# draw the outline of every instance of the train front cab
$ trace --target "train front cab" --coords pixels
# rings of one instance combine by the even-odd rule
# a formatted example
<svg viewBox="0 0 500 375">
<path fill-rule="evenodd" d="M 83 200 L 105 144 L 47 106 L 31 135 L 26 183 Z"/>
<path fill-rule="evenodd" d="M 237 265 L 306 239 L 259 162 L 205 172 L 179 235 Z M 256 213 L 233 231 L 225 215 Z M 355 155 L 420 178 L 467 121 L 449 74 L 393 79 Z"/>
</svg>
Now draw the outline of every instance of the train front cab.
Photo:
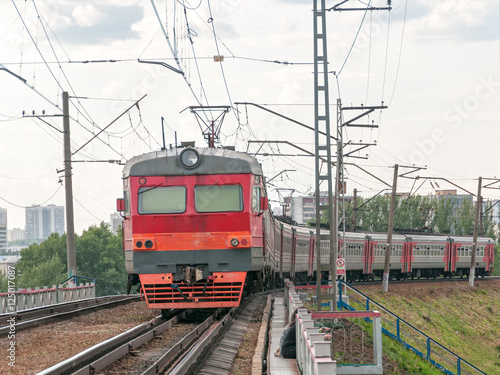
<svg viewBox="0 0 500 375">
<path fill-rule="evenodd" d="M 139 276 L 142 288 L 141 292 L 147 301 L 148 307 L 157 309 L 233 307 L 239 305 L 248 273 L 256 274 L 261 271 L 264 264 L 262 215 L 267 207 L 262 177 L 251 173 L 229 174 L 168 176 L 164 175 L 131 175 L 124 180 L 126 208 L 125 233 L 129 234 L 125 241 L 125 253 L 133 253 L 133 272 Z"/>
</svg>

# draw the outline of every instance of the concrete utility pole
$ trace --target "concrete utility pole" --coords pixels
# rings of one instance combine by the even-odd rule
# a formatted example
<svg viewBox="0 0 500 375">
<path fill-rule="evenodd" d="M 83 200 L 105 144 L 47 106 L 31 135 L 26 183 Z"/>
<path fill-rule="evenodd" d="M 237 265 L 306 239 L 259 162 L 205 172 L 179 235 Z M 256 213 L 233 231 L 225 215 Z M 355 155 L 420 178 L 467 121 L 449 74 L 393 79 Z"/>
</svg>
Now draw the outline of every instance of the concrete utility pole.
<svg viewBox="0 0 500 375">
<path fill-rule="evenodd" d="M 353 195 L 353 210 L 352 227 L 352 231 L 354 232 L 356 231 L 357 221 L 357 190 L 355 187 Z"/>
<path fill-rule="evenodd" d="M 67 257 L 68 277 L 77 275 L 76 266 L 76 251 L 75 244 L 74 221 L 73 203 L 72 184 L 71 148 L 70 141 L 70 130 L 69 101 L 68 92 L 63 92 L 63 119 L 64 141 L 64 161 L 65 183 L 66 209 L 66 223 L 67 245 Z"/>
<path fill-rule="evenodd" d="M 390 207 L 388 228 L 387 239 L 387 245 L 385 255 L 384 271 L 383 276 L 383 281 L 382 285 L 384 293 L 388 291 L 389 280 L 390 270 L 390 259 L 392 252 L 392 238 L 394 222 L 394 214 L 395 206 L 396 190 L 398 174 L 398 163 L 394 167 L 394 173 L 392 190 L 391 197 Z"/>
<path fill-rule="evenodd" d="M 482 177 L 479 177 L 478 186 L 478 190 L 476 200 L 476 208 L 474 224 L 473 241 L 470 270 L 469 277 L 469 286 L 474 288 L 475 269 L 476 263 L 477 241 L 479 225 L 479 219 L 481 208 L 482 203 L 481 202 L 481 197 Z"/>
</svg>

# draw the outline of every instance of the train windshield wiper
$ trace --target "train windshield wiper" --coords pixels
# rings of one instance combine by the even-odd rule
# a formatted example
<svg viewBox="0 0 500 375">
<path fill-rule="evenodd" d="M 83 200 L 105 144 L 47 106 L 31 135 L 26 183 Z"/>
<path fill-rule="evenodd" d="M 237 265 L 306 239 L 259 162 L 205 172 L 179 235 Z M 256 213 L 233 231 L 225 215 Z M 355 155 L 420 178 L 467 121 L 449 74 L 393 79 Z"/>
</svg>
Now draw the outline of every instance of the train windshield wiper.
<svg viewBox="0 0 500 375">
<path fill-rule="evenodd" d="M 140 188 L 145 190 L 141 190 L 137 193 L 140 194 L 141 194 L 152 190 L 163 185 L 163 183 L 161 183 L 157 185 L 149 188 Z"/>
</svg>

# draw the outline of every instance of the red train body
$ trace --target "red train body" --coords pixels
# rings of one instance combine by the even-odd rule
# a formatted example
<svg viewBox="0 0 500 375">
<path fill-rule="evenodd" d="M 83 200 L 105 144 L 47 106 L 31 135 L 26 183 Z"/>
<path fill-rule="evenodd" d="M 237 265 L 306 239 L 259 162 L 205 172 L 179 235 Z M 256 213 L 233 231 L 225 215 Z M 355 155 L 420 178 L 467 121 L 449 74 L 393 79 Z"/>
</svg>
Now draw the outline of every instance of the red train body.
<svg viewBox="0 0 500 375">
<path fill-rule="evenodd" d="M 287 276 L 301 281 L 316 280 L 316 239 L 312 229 L 301 226 L 294 226 L 277 221 L 267 208 L 267 199 L 261 167 L 255 158 L 247 154 L 224 149 L 204 148 L 185 148 L 154 152 L 136 157 L 127 162 L 123 172 L 124 198 L 119 200 L 124 217 L 124 251 L 129 284 L 140 283 L 140 289 L 149 307 L 158 309 L 231 307 L 239 305 L 245 285 L 254 284 L 261 288 L 266 284 L 280 283 Z M 472 250 L 472 237 L 394 234 L 390 266 L 392 278 L 468 275 Z M 346 233 L 345 238 L 339 240 L 340 256 L 345 259 L 348 280 L 371 279 L 382 276 L 387 242 L 386 233 Z M 494 240 L 481 237 L 478 241 L 476 269 L 477 274 L 483 276 L 491 274 L 494 260 Z M 329 263 L 329 240 L 321 240 L 321 263 Z"/>
</svg>

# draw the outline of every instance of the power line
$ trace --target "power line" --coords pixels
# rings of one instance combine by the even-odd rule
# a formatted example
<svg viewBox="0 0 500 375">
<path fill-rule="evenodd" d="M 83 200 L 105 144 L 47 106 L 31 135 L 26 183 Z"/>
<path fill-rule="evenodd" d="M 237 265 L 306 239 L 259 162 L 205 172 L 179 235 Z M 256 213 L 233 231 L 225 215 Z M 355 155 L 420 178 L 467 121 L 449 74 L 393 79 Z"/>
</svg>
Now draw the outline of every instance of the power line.
<svg viewBox="0 0 500 375">
<path fill-rule="evenodd" d="M 102 220 L 98 217 L 95 215 L 81 203 L 76 199 L 77 198 L 73 196 L 73 199 L 86 211 L 92 216 L 99 221 L 104 221 Z"/>
<path fill-rule="evenodd" d="M 209 106 L 209 102 L 206 93 L 198 63 L 194 47 L 194 43 L 192 39 L 191 30 L 189 26 L 187 15 L 186 8 L 184 5 L 184 13 L 187 31 L 187 35 L 190 42 L 193 55 L 195 63 L 195 65 L 200 83 L 201 89 L 202 91 L 208 106 Z M 200 0 L 200 4 L 201 4 L 201 0 Z"/>
<path fill-rule="evenodd" d="M 69 80 L 60 63 L 51 41 L 46 30 L 43 21 L 42 23 L 42 18 L 39 13 L 34 0 L 32 0 L 34 8 L 36 12 L 39 19 L 40 24 L 46 37 L 53 54 L 57 62 L 59 69 L 62 73 L 74 96 L 74 98 L 77 98 L 75 91 L 72 86 Z M 78 104 L 80 105 L 85 113 L 85 115 L 81 112 L 77 106 L 73 104 L 76 110 L 88 121 L 93 125 L 99 128 L 88 112 L 78 99 L 77 100 Z M 59 87 L 63 90 L 63 89 L 59 81 L 56 79 Z M 39 50 L 39 52 L 45 62 L 45 60 Z M 46 64 L 47 68 L 50 70 L 49 66 Z M 88 116 L 88 118 L 84 116 Z"/>
<path fill-rule="evenodd" d="M 210 0 L 207 0 L 208 7 L 210 16 L 210 20 L 212 20 L 208 22 L 211 23 L 217 53 L 220 57 L 220 53 L 217 39 L 213 17 L 210 4 Z M 230 102 L 230 106 L 233 107 L 233 102 L 230 95 L 228 86 L 222 62 L 220 59 L 219 63 L 224 83 L 229 102 Z M 235 115 L 236 119 L 237 119 L 236 113 Z"/>
<path fill-rule="evenodd" d="M 18 180 L 33 180 L 41 178 L 53 173 L 54 171 L 51 169 L 50 171 L 42 175 L 41 175 L 34 177 L 14 177 L 2 175 L 0 175 L 1 178 L 11 179 Z"/>
<path fill-rule="evenodd" d="M 337 75 L 337 78 L 340 75 L 344 67 L 348 60 L 356 42 L 360 32 L 365 19 L 366 15 L 368 11 L 368 7 L 370 7 L 371 1 L 372 0 L 370 0 L 365 11 L 357 32 L 353 41 L 346 57 L 340 69 L 336 75 Z"/>
<path fill-rule="evenodd" d="M 30 206 L 24 206 L 16 204 L 0 196 L 0 199 L 4 201 L 13 206 L 20 208 L 29 208 L 34 206 L 36 207 L 41 206 L 48 202 L 49 201 L 57 194 L 60 189 L 62 185 L 59 185 L 59 186 L 55 192 L 46 200 L 43 203 L 37 204 Z"/>
<path fill-rule="evenodd" d="M 404 17 L 402 31 L 400 46 L 398 62 L 393 90 L 390 100 L 388 105 L 390 106 L 394 97 L 396 89 L 398 79 L 401 60 L 403 47 L 403 42 L 404 38 L 406 21 L 407 13 L 407 6 L 408 0 L 406 0 L 405 3 Z"/>
</svg>

